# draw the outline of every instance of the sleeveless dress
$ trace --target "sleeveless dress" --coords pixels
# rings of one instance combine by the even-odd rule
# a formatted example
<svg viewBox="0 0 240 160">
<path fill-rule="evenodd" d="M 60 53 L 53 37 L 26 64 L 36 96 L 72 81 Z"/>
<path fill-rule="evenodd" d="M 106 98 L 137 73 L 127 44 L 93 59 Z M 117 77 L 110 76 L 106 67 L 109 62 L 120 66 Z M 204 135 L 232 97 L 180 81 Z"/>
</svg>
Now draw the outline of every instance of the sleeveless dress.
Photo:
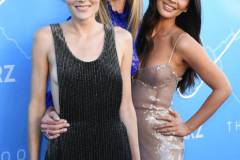
<svg viewBox="0 0 240 160">
<path fill-rule="evenodd" d="M 161 124 L 166 122 L 155 119 L 161 115 L 168 115 L 171 108 L 171 103 L 173 95 L 176 90 L 177 85 L 181 78 L 177 76 L 175 72 L 173 72 L 170 62 L 176 45 L 176 41 L 170 58 L 168 63 L 154 66 L 141 68 L 138 70 L 137 77 L 133 82 L 132 86 L 132 90 L 133 102 L 136 110 L 138 123 L 139 143 L 141 156 L 141 160 L 182 160 L 183 158 L 184 145 L 183 144 L 183 138 L 174 136 L 165 136 L 160 133 L 158 133 L 152 128 L 156 124 Z"/>
<path fill-rule="evenodd" d="M 107 7 L 110 18 L 113 26 L 118 26 L 125 29 L 130 31 L 128 26 L 129 18 L 131 10 L 128 2 L 125 3 L 125 5 L 123 13 L 119 13 L 115 11 L 113 11 L 111 6 L 108 1 L 107 3 Z M 138 58 L 136 50 L 136 45 L 134 41 L 133 46 L 133 55 L 132 59 L 131 74 L 133 76 L 135 75 L 138 68 L 139 61 Z M 54 106 L 52 96 L 50 89 L 49 89 L 46 94 L 46 107 Z M 71 19 L 71 15 L 70 18 L 69 16 L 67 20 L 69 20 Z"/>
<path fill-rule="evenodd" d="M 62 30 L 60 24 L 53 24 L 51 28 L 54 40 L 56 59 L 59 90 L 60 117 L 68 120 L 70 127 L 66 133 L 62 134 L 58 139 L 50 140 L 45 158 L 47 160 L 131 160 L 131 155 L 127 132 L 126 128 L 120 119 L 119 111 L 122 97 L 122 79 L 115 45 L 114 32 L 112 26 L 104 25 L 105 34 L 104 47 L 98 59 L 90 62 L 85 62 L 74 56 L 68 47 Z"/>
</svg>

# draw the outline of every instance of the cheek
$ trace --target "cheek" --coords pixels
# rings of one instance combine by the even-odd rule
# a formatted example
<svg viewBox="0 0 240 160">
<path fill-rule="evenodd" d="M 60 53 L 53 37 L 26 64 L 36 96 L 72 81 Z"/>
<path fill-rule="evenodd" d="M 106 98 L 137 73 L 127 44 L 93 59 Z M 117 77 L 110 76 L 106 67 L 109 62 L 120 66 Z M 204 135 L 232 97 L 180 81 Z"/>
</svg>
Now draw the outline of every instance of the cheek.
<svg viewBox="0 0 240 160">
<path fill-rule="evenodd" d="M 179 3 L 179 8 L 184 11 L 185 10 L 187 9 L 189 4 L 189 0 L 180 0 Z"/>
<path fill-rule="evenodd" d="M 100 6 L 100 0 L 91 0 L 93 8 L 93 10 L 97 12 L 99 10 Z"/>
<path fill-rule="evenodd" d="M 100 0 L 90 0 L 90 2 L 94 5 L 99 7 L 100 5 Z"/>
<path fill-rule="evenodd" d="M 65 0 L 67 4 L 72 5 L 75 1 L 76 0 Z"/>
<path fill-rule="evenodd" d="M 157 0 L 156 3 L 156 8 L 158 12 L 161 10 L 162 6 L 162 0 Z"/>
</svg>

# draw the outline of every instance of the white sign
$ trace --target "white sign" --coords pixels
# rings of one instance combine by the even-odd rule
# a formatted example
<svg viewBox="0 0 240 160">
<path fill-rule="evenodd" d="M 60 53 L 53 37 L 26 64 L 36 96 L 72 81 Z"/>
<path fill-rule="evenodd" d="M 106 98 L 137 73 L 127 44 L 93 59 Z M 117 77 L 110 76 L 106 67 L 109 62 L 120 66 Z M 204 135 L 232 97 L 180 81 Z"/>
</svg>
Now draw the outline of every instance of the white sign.
<svg viewBox="0 0 240 160">
<path fill-rule="evenodd" d="M 0 83 L 12 83 L 16 82 L 16 79 L 12 77 L 12 74 L 14 70 L 15 66 L 16 65 L 3 65 L 5 66 L 0 66 Z"/>
</svg>

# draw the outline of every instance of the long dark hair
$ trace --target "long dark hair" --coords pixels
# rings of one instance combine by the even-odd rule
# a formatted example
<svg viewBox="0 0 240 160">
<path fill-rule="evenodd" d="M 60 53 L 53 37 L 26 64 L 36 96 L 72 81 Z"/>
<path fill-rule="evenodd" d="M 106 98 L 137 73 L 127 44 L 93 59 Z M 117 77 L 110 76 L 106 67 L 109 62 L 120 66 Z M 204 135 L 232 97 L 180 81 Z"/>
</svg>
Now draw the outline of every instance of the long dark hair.
<svg viewBox="0 0 240 160">
<path fill-rule="evenodd" d="M 157 9 L 157 0 L 149 0 L 149 6 L 143 18 L 141 27 L 137 38 L 136 45 L 138 55 L 140 59 L 140 61 L 148 54 L 152 51 L 153 47 L 153 43 L 152 34 L 154 29 L 161 19 Z M 200 36 L 201 26 L 201 4 L 200 0 L 189 0 L 188 10 L 185 14 L 184 12 L 179 15 L 176 19 L 176 25 L 182 29 L 190 35 L 198 42 L 201 44 Z M 182 79 L 178 84 L 178 89 L 179 87 L 181 93 L 184 93 L 188 87 L 190 87 L 194 86 L 195 82 L 195 78 L 197 78 L 197 74 L 196 73 L 193 69 L 189 67 L 185 72 L 183 76 L 182 75 Z"/>
</svg>

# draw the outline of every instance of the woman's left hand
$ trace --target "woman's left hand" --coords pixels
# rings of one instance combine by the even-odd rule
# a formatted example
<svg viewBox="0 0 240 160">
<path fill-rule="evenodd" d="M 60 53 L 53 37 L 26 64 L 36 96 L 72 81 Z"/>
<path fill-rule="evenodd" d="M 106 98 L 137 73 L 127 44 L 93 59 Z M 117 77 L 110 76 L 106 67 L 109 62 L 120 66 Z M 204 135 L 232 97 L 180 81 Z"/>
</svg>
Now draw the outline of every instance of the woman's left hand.
<svg viewBox="0 0 240 160">
<path fill-rule="evenodd" d="M 154 129 L 155 129 L 157 133 L 161 133 L 162 135 L 169 136 L 175 136 L 182 137 L 186 136 L 191 133 L 191 131 L 189 127 L 185 124 L 180 116 L 177 112 L 170 110 L 169 111 L 170 114 L 165 116 L 161 116 L 155 119 L 162 121 L 166 121 L 166 123 L 159 125 L 155 126 Z"/>
</svg>

